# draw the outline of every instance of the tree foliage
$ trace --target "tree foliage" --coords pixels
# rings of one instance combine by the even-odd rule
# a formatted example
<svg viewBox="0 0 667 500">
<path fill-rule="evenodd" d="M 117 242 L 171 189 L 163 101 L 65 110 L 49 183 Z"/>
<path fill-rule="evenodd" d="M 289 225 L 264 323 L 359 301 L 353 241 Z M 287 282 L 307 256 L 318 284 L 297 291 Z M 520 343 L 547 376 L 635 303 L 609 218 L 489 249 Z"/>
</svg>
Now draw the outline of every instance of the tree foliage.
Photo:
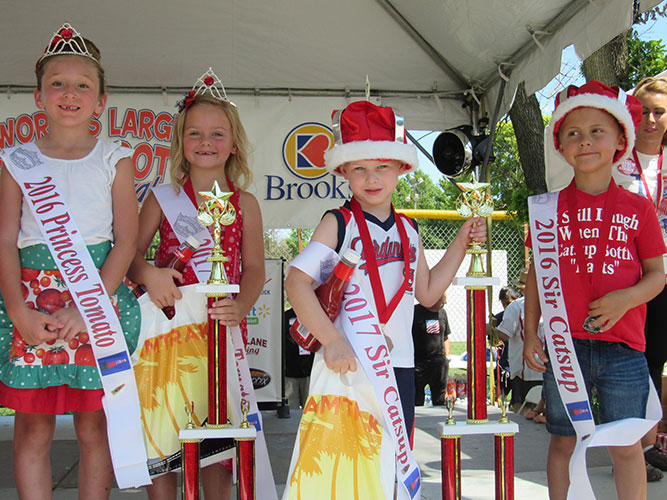
<svg viewBox="0 0 667 500">
<path fill-rule="evenodd" d="M 666 49 L 661 40 L 641 40 L 638 36 L 637 31 L 633 30 L 628 36 L 628 74 L 621 86 L 626 89 L 634 88 L 643 78 L 661 73 L 667 69 L 667 58 Z"/>
</svg>

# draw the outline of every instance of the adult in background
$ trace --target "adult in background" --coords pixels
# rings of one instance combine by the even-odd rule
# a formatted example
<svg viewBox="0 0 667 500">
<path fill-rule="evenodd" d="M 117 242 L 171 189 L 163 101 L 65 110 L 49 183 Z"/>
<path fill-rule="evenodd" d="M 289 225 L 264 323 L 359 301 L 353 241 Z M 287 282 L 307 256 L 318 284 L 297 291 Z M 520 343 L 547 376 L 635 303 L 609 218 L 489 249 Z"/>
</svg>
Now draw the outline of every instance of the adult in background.
<svg viewBox="0 0 667 500">
<path fill-rule="evenodd" d="M 289 333 L 289 329 L 296 317 L 294 311 L 290 308 L 284 312 L 284 321 L 283 330 L 285 337 L 285 364 L 284 368 L 285 380 L 285 396 L 291 409 L 296 409 L 303 408 L 307 399 L 311 372 L 314 357 L 314 353 L 308 351 L 297 345 Z"/>
<path fill-rule="evenodd" d="M 426 307 L 420 304 L 415 305 L 412 331 L 415 353 L 415 406 L 423 406 L 425 399 L 425 386 L 429 384 L 433 405 L 444 405 L 446 392 L 449 366 L 449 343 L 450 327 L 444 306 L 446 302 L 446 291 L 441 298 L 432 306 Z"/>
<path fill-rule="evenodd" d="M 500 373 L 497 373 L 496 382 L 497 387 L 502 388 L 503 394 L 508 394 L 510 389 L 509 378 L 509 346 L 507 341 L 501 340 L 497 333 L 497 326 L 502 322 L 505 309 L 515 300 L 520 299 L 520 295 L 512 286 L 506 286 L 501 288 L 498 299 L 501 303 L 503 310 L 493 315 L 492 321 L 489 327 L 489 335 L 495 333 L 498 338 L 499 343 L 497 347 L 497 362 L 500 367 Z"/>
<path fill-rule="evenodd" d="M 515 412 L 523 402 L 528 391 L 534 386 L 542 384 L 542 374 L 529 368 L 526 364 L 523 357 L 524 340 L 525 336 L 524 298 L 520 297 L 509 304 L 504 311 L 502 322 L 497 327 L 498 335 L 501 340 L 506 343 L 506 348 L 509 348 L 509 366 L 512 394 L 510 403 Z M 513 280 L 512 284 L 520 290 L 524 290 L 528 269 L 521 269 L 518 280 Z"/>
<path fill-rule="evenodd" d="M 642 80 L 635 89 L 634 94 L 642 103 L 642 119 L 636 131 L 636 140 L 633 153 L 628 159 L 613 169 L 612 173 L 615 180 L 619 185 L 652 201 L 661 226 L 663 239 L 667 244 L 667 177 L 662 171 L 663 166 L 665 135 L 667 128 L 667 79 L 650 77 Z M 646 345 L 645 352 L 650 376 L 660 397 L 662 393 L 662 376 L 664 365 L 667 360 L 667 332 L 665 328 L 667 305 L 667 289 L 663 289 L 661 293 L 647 303 L 645 329 Z M 657 425 L 642 440 L 646 463 L 667 472 L 667 455 L 656 443 Z"/>
</svg>

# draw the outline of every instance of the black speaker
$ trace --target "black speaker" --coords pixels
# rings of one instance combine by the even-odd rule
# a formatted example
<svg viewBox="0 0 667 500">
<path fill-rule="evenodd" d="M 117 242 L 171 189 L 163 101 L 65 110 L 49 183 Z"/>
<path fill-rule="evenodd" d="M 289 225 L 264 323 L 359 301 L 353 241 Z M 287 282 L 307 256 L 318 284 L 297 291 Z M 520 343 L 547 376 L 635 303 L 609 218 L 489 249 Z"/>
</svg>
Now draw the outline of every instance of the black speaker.
<svg viewBox="0 0 667 500">
<path fill-rule="evenodd" d="M 463 176 L 469 172 L 471 168 L 482 163 L 487 147 L 490 147 L 489 137 L 485 135 L 474 136 L 472 133 L 472 127 L 466 125 L 443 131 L 435 141 L 433 145 L 433 156 L 434 162 L 439 171 L 446 176 L 452 178 L 457 178 Z"/>
</svg>

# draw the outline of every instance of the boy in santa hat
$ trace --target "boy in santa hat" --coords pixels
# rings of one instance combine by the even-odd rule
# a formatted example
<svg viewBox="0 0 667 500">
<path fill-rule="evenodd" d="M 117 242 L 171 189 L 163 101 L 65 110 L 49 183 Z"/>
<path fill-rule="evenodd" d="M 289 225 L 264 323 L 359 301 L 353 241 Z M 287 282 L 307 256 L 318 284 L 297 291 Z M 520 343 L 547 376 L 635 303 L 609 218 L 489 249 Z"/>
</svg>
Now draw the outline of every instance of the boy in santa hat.
<svg viewBox="0 0 667 500">
<path fill-rule="evenodd" d="M 549 494 L 552 500 L 593 497 L 585 470 L 585 450 L 588 445 L 607 444 L 614 464 L 615 482 L 619 499 L 637 499 L 646 497 L 646 473 L 639 439 L 651 426 L 648 371 L 643 351 L 645 347 L 644 332 L 645 303 L 659 293 L 664 285 L 663 253 L 665 249 L 655 212 L 650 202 L 617 186 L 612 178 L 612 166 L 621 163 L 633 149 L 635 128 L 641 118 L 641 103 L 635 98 L 595 80 L 580 87 L 570 86 L 557 97 L 555 111 L 545 132 L 545 143 L 548 177 L 554 179 L 573 174 L 573 180 L 562 191 L 530 197 L 531 235 L 526 244 L 533 249 L 534 262 L 530 269 L 525 289 L 525 333 L 524 358 L 530 368 L 544 373 L 544 391 L 547 404 L 547 429 L 551 436 L 547 466 Z M 599 423 L 616 423 L 596 427 L 591 408 L 592 388 L 597 390 Z M 536 333 L 541 313 L 544 318 L 548 355 Z"/>
<path fill-rule="evenodd" d="M 365 100 L 349 104 L 344 110 L 334 112 L 332 117 L 336 145 L 325 153 L 326 169 L 348 180 L 353 197 L 340 208 L 326 212 L 313 234 L 310 246 L 312 252 L 320 243 L 342 255 L 349 248 L 362 255 L 355 273 L 366 296 L 371 300 L 385 336 L 396 378 L 408 434 L 412 428 L 414 417 L 414 352 L 411 333 L 415 296 L 420 303 L 431 305 L 437 301 L 451 282 L 462 261 L 471 238 L 481 242 L 486 241 L 486 226 L 481 218 L 467 220 L 441 260 L 430 270 L 425 259 L 416 221 L 394 211 L 391 201 L 399 176 L 415 169 L 418 163 L 416 147 L 406 143 L 403 119 L 395 115 L 391 107 L 379 107 Z M 300 320 L 322 344 L 327 367 L 341 374 L 358 369 L 355 354 L 344 338 L 321 308 L 313 290 L 314 278 L 295 267 L 291 267 L 284 286 L 290 301 Z"/>
</svg>

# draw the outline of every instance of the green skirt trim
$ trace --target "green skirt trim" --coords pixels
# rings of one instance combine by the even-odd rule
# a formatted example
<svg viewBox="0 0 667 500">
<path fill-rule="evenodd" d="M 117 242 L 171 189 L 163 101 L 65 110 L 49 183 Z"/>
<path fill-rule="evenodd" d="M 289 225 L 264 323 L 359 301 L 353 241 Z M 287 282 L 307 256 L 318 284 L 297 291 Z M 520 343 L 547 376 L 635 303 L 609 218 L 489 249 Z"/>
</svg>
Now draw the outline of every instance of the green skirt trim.
<svg viewBox="0 0 667 500">
<path fill-rule="evenodd" d="M 57 364 L 33 366 L 15 365 L 10 359 L 13 326 L 7 314 L 4 301 L 0 295 L 0 381 L 10 387 L 32 389 L 52 386 L 67 385 L 72 388 L 85 389 L 98 389 L 102 387 L 97 367 L 70 364 L 66 365 Z M 136 349 L 141 323 L 140 308 L 135 297 L 125 284 L 121 283 L 116 292 L 118 302 L 119 318 L 130 354 Z M 46 245 L 40 244 L 19 250 L 21 266 L 33 269 L 46 270 L 56 270 L 57 268 Z M 88 250 L 97 268 L 102 266 L 111 248 L 111 242 L 105 242 L 94 245 L 89 245 Z"/>
</svg>

